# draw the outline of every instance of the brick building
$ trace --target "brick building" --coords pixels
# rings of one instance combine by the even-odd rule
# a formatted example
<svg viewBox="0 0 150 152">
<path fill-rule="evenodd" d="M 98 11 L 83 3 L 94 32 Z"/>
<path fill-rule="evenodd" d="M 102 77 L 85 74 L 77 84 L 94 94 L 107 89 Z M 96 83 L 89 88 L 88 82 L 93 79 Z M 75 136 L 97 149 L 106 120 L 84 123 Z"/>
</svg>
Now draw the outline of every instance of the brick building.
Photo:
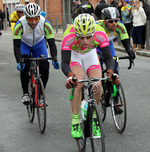
<svg viewBox="0 0 150 152">
<path fill-rule="evenodd" d="M 63 22 L 64 17 L 65 18 L 67 23 L 71 23 L 72 22 L 71 15 L 72 0 L 0 0 L 0 9 L 5 10 L 5 1 L 6 1 L 6 6 L 8 7 L 9 13 L 10 15 L 15 9 L 15 5 L 18 3 L 26 4 L 30 2 L 32 2 L 36 3 L 40 5 L 41 9 L 47 13 L 47 20 L 51 21 L 54 26 L 57 17 L 57 24 L 61 26 Z M 90 0 L 90 1 L 95 7 L 99 0 L 98 0 Z M 82 2 L 80 3 L 84 3 L 87 0 L 79 0 Z M 108 0 L 107 0 L 108 2 L 110 1 Z"/>
</svg>

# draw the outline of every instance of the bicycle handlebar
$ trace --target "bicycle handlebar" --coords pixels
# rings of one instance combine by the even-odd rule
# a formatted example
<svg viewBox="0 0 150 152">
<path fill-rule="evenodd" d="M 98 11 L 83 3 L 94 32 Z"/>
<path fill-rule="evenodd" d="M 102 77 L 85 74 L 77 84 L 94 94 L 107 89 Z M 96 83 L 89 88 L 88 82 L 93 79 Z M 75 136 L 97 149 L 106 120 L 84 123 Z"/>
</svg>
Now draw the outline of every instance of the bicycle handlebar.
<svg viewBox="0 0 150 152">
<path fill-rule="evenodd" d="M 132 67 L 132 63 L 134 67 L 134 63 L 133 58 L 132 60 L 129 56 L 125 56 L 119 57 L 115 56 L 112 58 L 116 61 L 117 60 L 125 59 L 129 59 L 129 64 L 128 69 L 131 69 Z"/>
<path fill-rule="evenodd" d="M 55 59 L 50 57 L 46 58 L 43 58 L 45 57 L 39 58 L 40 57 L 36 58 L 24 58 L 20 59 L 21 62 L 28 61 L 38 61 L 49 60 L 53 60 Z"/>
</svg>

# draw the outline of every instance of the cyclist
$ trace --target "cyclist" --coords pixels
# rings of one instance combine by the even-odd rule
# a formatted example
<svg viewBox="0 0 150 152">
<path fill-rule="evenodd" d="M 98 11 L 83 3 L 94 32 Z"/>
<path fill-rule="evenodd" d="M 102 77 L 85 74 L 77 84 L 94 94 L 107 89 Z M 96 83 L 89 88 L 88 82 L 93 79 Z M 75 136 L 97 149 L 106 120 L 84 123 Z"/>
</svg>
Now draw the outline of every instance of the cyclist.
<svg viewBox="0 0 150 152">
<path fill-rule="evenodd" d="M 83 79 L 84 77 L 84 71 L 85 71 L 88 77 L 99 77 L 99 79 L 102 75 L 101 67 L 100 66 L 96 51 L 96 47 L 100 46 L 104 57 L 106 61 L 107 71 L 109 76 L 113 75 L 114 63 L 110 52 L 109 43 L 107 37 L 102 27 L 98 25 L 96 25 L 94 18 L 89 14 L 83 13 L 85 14 L 80 14 L 76 17 L 74 21 L 74 25 L 70 27 L 64 32 L 62 42 L 61 51 L 61 55 L 62 61 L 61 66 L 63 73 L 67 76 L 66 87 L 67 89 L 72 88 L 72 84 L 73 85 L 75 86 L 74 91 L 74 96 L 71 102 L 72 110 L 72 127 L 71 131 L 72 137 L 77 138 L 83 137 L 82 136 L 79 118 L 79 113 L 81 101 L 82 92 L 82 88 L 83 84 L 75 82 L 74 82 L 72 78 L 74 77 L 77 79 Z M 96 85 L 98 85 L 98 92 L 95 96 L 95 98 L 97 102 L 98 105 L 100 100 L 101 94 L 101 84 L 100 82 Z M 93 123 L 94 127 L 94 132 L 95 136 L 99 136 L 100 134 L 99 129 L 96 125 L 97 121 Z M 120 80 L 116 79 L 117 83 Z"/>
<path fill-rule="evenodd" d="M 113 43 L 113 40 L 117 38 L 119 34 L 122 43 L 126 51 L 130 58 L 130 59 L 134 60 L 135 58 L 135 53 L 134 53 L 130 43 L 128 34 L 126 29 L 124 25 L 120 20 L 119 22 L 119 15 L 120 17 L 118 10 L 114 7 L 107 7 L 103 9 L 102 9 L 101 13 L 101 17 L 105 20 L 100 20 L 96 22 L 99 25 L 104 28 L 105 31 L 108 37 L 108 38 L 110 45 L 111 54 L 113 57 L 117 55 L 116 54 Z M 115 109 L 116 114 L 121 114 L 123 111 L 121 107 L 122 106 L 118 106 Z M 119 74 L 118 69 L 118 63 L 119 62 L 115 61 L 115 65 L 114 72 L 118 74 Z M 101 50 L 98 46 L 97 51 L 99 55 L 101 54 Z M 119 102 L 118 101 L 118 96 L 117 96 L 113 99 L 115 99 L 115 103 Z M 110 100 L 106 100 L 106 105 L 106 106 L 110 106 L 110 105 L 107 101 L 109 101 Z M 109 86 L 109 82 L 108 82 L 107 86 L 108 84 L 108 88 Z"/>
<path fill-rule="evenodd" d="M 55 69 L 59 69 L 60 65 L 58 61 L 57 60 L 57 50 L 54 37 L 53 30 L 51 25 L 45 18 L 40 15 L 41 11 L 41 9 L 39 5 L 34 3 L 30 3 L 25 6 L 25 11 L 24 9 L 25 16 L 21 17 L 17 23 L 15 24 L 13 34 L 13 38 L 14 52 L 17 63 L 18 63 L 17 68 L 20 72 L 20 75 L 23 92 L 23 96 L 21 100 L 25 105 L 29 102 L 28 87 L 29 78 L 28 77 L 29 65 L 30 63 L 26 61 L 25 65 L 21 66 L 19 62 L 21 58 L 29 58 L 32 51 L 32 56 L 36 58 L 37 57 L 41 57 L 41 55 L 43 55 L 48 58 L 48 52 L 45 43 L 44 36 L 45 34 L 49 45 L 50 51 L 52 57 L 55 58 L 52 62 Z M 49 72 L 49 62 L 47 61 L 41 61 L 40 65 L 41 76 L 43 83 L 45 89 L 48 80 Z"/>
<path fill-rule="evenodd" d="M 133 51 L 132 47 L 130 43 L 128 34 L 126 29 L 124 25 L 120 20 L 119 22 L 119 18 L 120 16 L 118 10 L 114 7 L 108 7 L 103 9 L 102 8 L 101 14 L 101 18 L 102 16 L 103 20 L 100 20 L 96 22 L 99 25 L 104 28 L 105 31 L 108 37 L 109 42 L 110 44 L 111 54 L 113 57 L 117 55 L 116 54 L 113 43 L 113 39 L 114 41 L 118 36 L 119 34 L 122 43 L 126 51 L 130 58 L 134 60 L 135 58 L 135 53 Z M 118 74 L 118 62 L 115 62 L 115 67 L 114 72 Z M 100 53 L 100 48 L 97 48 L 97 52 Z M 95 14 L 98 15 L 100 14 Z"/>
<path fill-rule="evenodd" d="M 13 32 L 13 29 L 16 23 L 24 14 L 24 4 L 19 3 L 21 4 L 16 4 L 15 7 L 16 10 L 10 15 L 11 28 Z"/>
</svg>

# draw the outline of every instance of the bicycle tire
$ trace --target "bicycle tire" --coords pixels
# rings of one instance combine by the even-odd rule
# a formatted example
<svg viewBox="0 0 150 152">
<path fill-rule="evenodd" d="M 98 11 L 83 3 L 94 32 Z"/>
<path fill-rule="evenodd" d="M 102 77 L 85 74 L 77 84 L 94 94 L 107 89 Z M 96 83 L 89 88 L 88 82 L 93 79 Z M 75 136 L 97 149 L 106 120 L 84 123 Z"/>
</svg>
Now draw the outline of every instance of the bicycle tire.
<svg viewBox="0 0 150 152">
<path fill-rule="evenodd" d="M 126 105 L 126 101 L 124 91 L 122 86 L 121 84 L 121 82 L 117 88 L 118 99 L 118 103 L 116 104 L 115 105 L 115 101 L 113 97 L 111 97 L 111 108 L 113 120 L 116 128 L 119 133 L 125 132 L 124 131 L 126 126 L 127 114 Z M 114 109 L 117 104 L 117 106 L 119 105 L 120 107 L 120 104 L 123 111 L 121 114 L 117 114 Z"/>
<path fill-rule="evenodd" d="M 90 126 L 91 138 L 90 136 L 91 144 L 92 152 L 105 152 L 105 140 L 103 128 L 102 119 L 101 120 L 98 104 L 97 106 L 96 101 L 94 101 L 92 107 L 92 111 L 91 118 L 93 115 L 93 111 L 97 112 L 96 113 L 97 118 L 96 118 L 101 131 L 101 135 L 100 137 L 94 136 L 93 131 L 93 118 L 90 119 L 92 120 Z"/>
<path fill-rule="evenodd" d="M 27 104 L 27 110 L 30 123 L 31 122 L 33 122 L 35 114 L 35 105 L 34 90 L 32 81 L 32 77 L 31 79 L 32 75 L 30 75 L 29 78 L 29 83 L 28 88 L 30 100 L 29 104 Z"/>
<path fill-rule="evenodd" d="M 106 104 L 106 96 L 105 98 L 106 94 L 106 91 L 104 90 L 105 88 L 104 89 L 105 82 L 102 82 L 102 92 L 103 92 L 101 97 L 99 107 L 101 118 L 104 123 L 105 120 L 107 111 Z"/>
<path fill-rule="evenodd" d="M 36 98 L 35 96 L 37 103 L 37 113 L 39 128 L 42 134 L 43 133 L 45 132 L 46 124 L 46 102 L 44 90 L 43 84 L 41 79 L 40 77 L 39 81 L 36 86 Z M 42 94 L 43 100 L 42 105 L 40 102 L 40 97 Z"/>
<path fill-rule="evenodd" d="M 81 124 L 80 122 L 82 134 L 82 138 L 76 138 L 77 145 L 79 152 L 85 152 L 86 146 L 86 139 L 84 135 L 84 133 L 85 121 L 83 120 L 81 120 Z"/>
</svg>

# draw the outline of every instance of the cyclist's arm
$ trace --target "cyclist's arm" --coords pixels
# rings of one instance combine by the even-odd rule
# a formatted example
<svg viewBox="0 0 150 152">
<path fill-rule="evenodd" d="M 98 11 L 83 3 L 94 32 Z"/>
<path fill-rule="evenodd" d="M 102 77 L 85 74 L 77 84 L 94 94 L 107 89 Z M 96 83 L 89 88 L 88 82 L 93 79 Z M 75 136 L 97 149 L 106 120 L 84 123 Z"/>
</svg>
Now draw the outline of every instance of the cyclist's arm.
<svg viewBox="0 0 150 152">
<path fill-rule="evenodd" d="M 71 51 L 67 50 L 61 50 L 61 62 L 62 60 L 61 64 L 61 68 L 63 72 L 67 77 L 69 73 L 72 72 L 69 65 L 70 65 L 71 53 Z"/>
<path fill-rule="evenodd" d="M 55 42 L 53 30 L 51 25 L 46 19 L 44 25 L 44 30 L 46 34 L 46 39 L 47 39 L 50 50 L 50 52 L 51 56 L 55 58 L 56 57 L 57 59 L 57 50 Z"/>
<path fill-rule="evenodd" d="M 13 32 L 13 39 L 14 53 L 16 60 L 17 64 L 21 58 L 20 46 L 21 44 L 21 36 L 23 32 L 23 28 L 21 22 L 19 21 L 15 24 Z"/>
<path fill-rule="evenodd" d="M 110 46 L 105 46 L 107 47 L 100 48 L 104 59 L 105 61 L 106 67 L 107 69 L 111 69 L 114 70 L 114 61 L 111 54 L 110 50 Z"/>
<path fill-rule="evenodd" d="M 123 40 L 121 41 L 124 46 L 125 49 L 131 60 L 132 58 L 134 61 L 135 57 L 135 54 L 132 47 L 130 43 L 130 40 L 128 39 Z"/>
</svg>

